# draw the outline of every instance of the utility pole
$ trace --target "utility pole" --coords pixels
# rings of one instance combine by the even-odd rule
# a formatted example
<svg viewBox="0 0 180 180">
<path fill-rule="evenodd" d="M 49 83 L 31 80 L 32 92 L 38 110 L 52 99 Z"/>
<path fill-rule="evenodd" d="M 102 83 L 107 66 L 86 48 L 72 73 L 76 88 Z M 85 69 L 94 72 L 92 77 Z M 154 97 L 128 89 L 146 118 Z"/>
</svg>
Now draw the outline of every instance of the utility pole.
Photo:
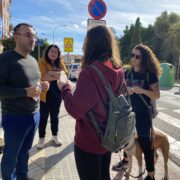
<svg viewBox="0 0 180 180">
<path fill-rule="evenodd" d="M 55 30 L 60 27 L 65 27 L 69 25 L 58 25 L 54 27 L 53 30 L 53 45 L 54 43 L 54 38 Z"/>
</svg>

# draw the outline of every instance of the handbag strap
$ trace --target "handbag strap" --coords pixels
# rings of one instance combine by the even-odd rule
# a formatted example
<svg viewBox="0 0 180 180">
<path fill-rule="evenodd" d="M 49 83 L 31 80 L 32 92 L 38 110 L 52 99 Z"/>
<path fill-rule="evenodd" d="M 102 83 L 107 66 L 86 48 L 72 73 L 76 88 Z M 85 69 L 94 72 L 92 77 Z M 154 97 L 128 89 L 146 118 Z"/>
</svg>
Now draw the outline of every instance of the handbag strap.
<svg viewBox="0 0 180 180">
<path fill-rule="evenodd" d="M 111 87 L 110 83 L 108 83 L 106 79 L 100 70 L 94 65 L 90 65 L 91 68 L 93 68 L 101 79 L 104 85 L 107 92 L 108 96 L 111 96 L 111 99 L 113 103 L 117 104 L 118 107 L 118 103 L 115 97 Z M 87 113 L 91 120 L 91 122 L 95 129 L 98 136 L 99 136 L 100 140 L 102 140 L 103 136 L 103 130 L 102 130 L 98 121 L 94 114 L 95 113 L 91 110 L 89 111 L 87 112 L 89 113 Z"/>
<path fill-rule="evenodd" d="M 96 67 L 98 66 L 92 65 L 89 66 L 92 67 L 96 72 L 101 79 L 104 85 L 106 90 L 107 90 L 109 97 L 110 95 L 112 99 L 114 104 L 118 103 L 115 98 L 114 91 L 113 93 L 112 88 L 109 82 L 108 82 L 103 74 L 99 69 L 99 68 Z M 120 87 L 118 92 L 122 92 L 124 88 L 127 97 L 128 103 L 131 104 L 130 95 L 129 97 L 128 91 L 125 80 L 123 77 L 123 81 Z"/>
<path fill-rule="evenodd" d="M 152 128 L 152 118 L 153 120 L 152 113 L 152 107 L 150 105 L 149 106 L 147 102 L 141 94 L 137 94 L 143 102 L 147 108 L 150 116 L 151 126 Z M 131 79 L 133 85 L 134 87 L 134 84 L 133 73 L 131 72 L 130 71 Z"/>
<path fill-rule="evenodd" d="M 99 136 L 100 140 L 102 140 L 103 136 L 103 132 L 94 114 L 92 110 L 90 110 L 90 112 L 89 110 L 87 114 L 89 115 L 89 116 L 91 120 L 91 122 L 93 125 L 95 129 L 98 136 Z"/>
<path fill-rule="evenodd" d="M 110 98 L 111 98 L 112 103 L 116 105 L 117 107 L 118 105 L 118 103 L 115 97 L 114 93 L 110 84 L 106 79 L 102 72 L 98 69 L 100 68 L 98 68 L 94 65 L 90 65 L 90 67 L 92 67 L 96 72 L 102 81 L 109 97 Z"/>
</svg>

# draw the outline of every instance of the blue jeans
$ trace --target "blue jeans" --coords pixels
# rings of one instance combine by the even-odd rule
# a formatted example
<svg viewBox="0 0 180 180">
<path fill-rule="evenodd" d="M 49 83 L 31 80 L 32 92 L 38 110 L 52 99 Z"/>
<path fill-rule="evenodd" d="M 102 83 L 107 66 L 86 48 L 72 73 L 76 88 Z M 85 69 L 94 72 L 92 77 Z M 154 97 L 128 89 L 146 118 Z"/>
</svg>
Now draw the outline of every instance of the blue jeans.
<svg viewBox="0 0 180 180">
<path fill-rule="evenodd" d="M 3 180 L 25 180 L 27 176 L 28 171 L 28 167 L 29 151 L 31 149 L 35 133 L 39 124 L 39 112 L 29 115 L 10 115 L 6 114 L 2 115 L 2 124 L 4 131 L 4 138 L 5 144 L 2 159 L 1 165 L 2 177 Z"/>
</svg>

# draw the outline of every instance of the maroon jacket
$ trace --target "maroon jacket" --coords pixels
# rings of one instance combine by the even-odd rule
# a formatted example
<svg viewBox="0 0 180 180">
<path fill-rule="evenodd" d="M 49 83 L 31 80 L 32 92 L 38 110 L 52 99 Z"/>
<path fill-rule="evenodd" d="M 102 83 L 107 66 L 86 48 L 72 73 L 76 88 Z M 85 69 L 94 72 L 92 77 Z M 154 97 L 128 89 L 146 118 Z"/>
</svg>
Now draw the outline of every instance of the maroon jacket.
<svg viewBox="0 0 180 180">
<path fill-rule="evenodd" d="M 95 154 L 102 154 L 107 151 L 101 146 L 99 138 L 95 130 L 90 121 L 92 121 L 88 117 L 87 112 L 92 109 L 94 112 L 98 121 L 102 124 L 107 120 L 107 113 L 105 109 L 108 99 L 107 93 L 101 79 L 98 75 L 95 70 L 90 67 L 86 67 L 81 71 L 76 87 L 74 94 L 72 95 L 71 87 L 68 85 L 63 86 L 62 91 L 62 96 L 67 111 L 70 115 L 76 119 L 75 138 L 75 144 L 81 149 L 87 152 Z M 121 85 L 124 77 L 122 68 L 114 69 L 110 61 L 103 63 L 96 61 L 93 64 L 99 68 L 106 78 L 110 83 L 115 94 L 118 95 L 119 88 Z"/>
</svg>

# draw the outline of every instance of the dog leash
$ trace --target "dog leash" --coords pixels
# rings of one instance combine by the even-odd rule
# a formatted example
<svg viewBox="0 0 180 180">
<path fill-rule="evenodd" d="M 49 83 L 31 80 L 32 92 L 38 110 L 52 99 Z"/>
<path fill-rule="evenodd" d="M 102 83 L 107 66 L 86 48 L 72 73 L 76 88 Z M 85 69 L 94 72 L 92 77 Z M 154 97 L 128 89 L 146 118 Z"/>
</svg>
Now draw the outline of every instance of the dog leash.
<svg viewBox="0 0 180 180">
<path fill-rule="evenodd" d="M 145 168 L 144 171 L 137 176 L 131 175 L 131 174 L 127 172 L 125 168 L 122 168 L 122 169 L 126 176 L 129 176 L 135 178 L 140 178 L 145 172 Z"/>
<path fill-rule="evenodd" d="M 137 176 L 132 175 L 126 171 L 126 169 L 122 167 L 122 169 L 126 176 L 129 176 L 135 178 L 140 178 L 145 172 L 145 168 L 144 171 Z M 128 150 L 131 150 L 134 146 L 136 142 L 135 140 L 133 144 L 130 148 L 126 149 Z"/>
</svg>

